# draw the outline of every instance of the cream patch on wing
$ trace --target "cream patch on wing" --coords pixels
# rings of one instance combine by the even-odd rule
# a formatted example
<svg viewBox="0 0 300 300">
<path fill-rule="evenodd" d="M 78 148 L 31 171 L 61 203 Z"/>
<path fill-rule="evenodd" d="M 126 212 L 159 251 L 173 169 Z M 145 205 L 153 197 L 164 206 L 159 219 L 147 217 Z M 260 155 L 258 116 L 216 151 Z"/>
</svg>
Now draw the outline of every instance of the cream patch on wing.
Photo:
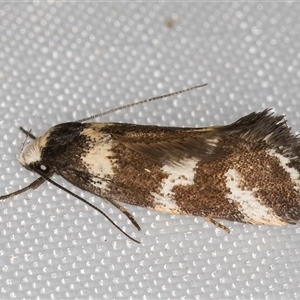
<svg viewBox="0 0 300 300">
<path fill-rule="evenodd" d="M 230 191 L 230 193 L 226 194 L 228 201 L 238 203 L 238 208 L 245 218 L 245 222 L 246 221 L 253 224 L 281 225 L 281 226 L 287 224 L 279 218 L 272 209 L 262 204 L 259 198 L 254 195 L 257 189 L 249 190 L 242 189 L 240 184 L 242 180 L 241 175 L 234 169 L 229 169 L 225 174 L 225 182 L 226 186 Z"/>
<path fill-rule="evenodd" d="M 164 165 L 162 168 L 163 171 L 168 174 L 168 177 L 164 179 L 161 184 L 161 188 L 158 193 L 154 192 L 151 193 L 154 198 L 154 209 L 166 212 L 177 213 L 181 213 L 181 209 L 179 208 L 174 200 L 174 194 L 172 190 L 176 186 L 181 185 L 185 186 L 194 184 L 194 178 L 196 171 L 196 167 L 197 161 L 193 159 L 187 159 L 180 162 L 180 164 L 168 165 Z"/>
<path fill-rule="evenodd" d="M 88 151 L 84 152 L 80 158 L 85 166 L 87 167 L 90 174 L 99 179 L 112 178 L 114 174 L 113 168 L 116 160 L 111 158 L 113 154 L 112 149 L 114 145 L 114 142 L 110 134 L 103 133 L 99 132 L 96 132 L 90 128 L 86 128 L 88 129 L 83 130 L 81 134 L 86 135 L 90 138 L 90 140 L 87 147 Z"/>
<path fill-rule="evenodd" d="M 278 158 L 280 166 L 287 172 L 290 176 L 291 181 L 295 184 L 295 190 L 299 191 L 300 187 L 300 182 L 299 177 L 300 179 L 300 175 L 297 169 L 296 169 L 287 165 L 291 162 L 290 158 L 288 158 L 284 156 L 281 154 L 277 153 L 274 149 L 267 150 L 267 152 L 270 156 L 272 156 Z"/>
</svg>

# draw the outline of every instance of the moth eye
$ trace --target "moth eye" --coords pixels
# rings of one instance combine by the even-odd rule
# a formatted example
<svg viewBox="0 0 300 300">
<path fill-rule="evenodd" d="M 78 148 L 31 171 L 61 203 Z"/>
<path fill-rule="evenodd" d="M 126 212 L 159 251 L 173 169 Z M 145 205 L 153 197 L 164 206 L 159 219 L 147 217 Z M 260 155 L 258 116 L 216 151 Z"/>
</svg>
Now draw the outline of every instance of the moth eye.
<svg viewBox="0 0 300 300">
<path fill-rule="evenodd" d="M 44 165 L 42 164 L 41 163 L 40 168 L 42 171 L 46 171 L 47 169 L 48 168 Z"/>
<path fill-rule="evenodd" d="M 47 173 L 49 171 L 49 167 L 45 165 L 42 163 L 38 163 L 36 166 L 36 168 L 43 172 L 43 173 Z"/>
</svg>

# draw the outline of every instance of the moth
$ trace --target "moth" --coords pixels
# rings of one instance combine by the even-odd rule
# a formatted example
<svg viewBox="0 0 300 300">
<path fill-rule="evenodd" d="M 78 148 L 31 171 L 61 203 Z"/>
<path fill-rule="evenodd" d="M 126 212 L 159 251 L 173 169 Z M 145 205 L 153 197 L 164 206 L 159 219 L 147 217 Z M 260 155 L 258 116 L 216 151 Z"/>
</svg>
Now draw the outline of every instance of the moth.
<svg viewBox="0 0 300 300">
<path fill-rule="evenodd" d="M 115 123 L 102 123 L 84 122 L 120 109 L 182 93 L 203 86 L 199 85 L 188 89 L 127 105 L 74 122 L 63 123 L 52 127 L 38 139 L 29 131 L 21 129 L 33 142 L 24 142 L 17 160 L 28 170 L 38 173 L 39 177 L 26 187 L 12 193 L 0 197 L 0 201 L 32 189 L 36 189 L 46 181 L 53 184 L 92 207 L 102 214 L 129 238 L 137 242 L 112 221 L 106 214 L 93 205 L 51 179 L 54 174 L 61 176 L 74 185 L 102 198 L 116 207 L 127 216 L 137 229 L 141 229 L 134 217 L 119 202 L 136 205 L 168 213 L 201 216 L 229 232 L 227 228 L 214 219 L 223 219 L 254 224 L 279 225 L 294 224 L 300 220 L 300 162 L 299 158 L 300 148 L 300 139 L 292 133 L 283 116 L 276 116 L 268 109 L 261 112 L 253 112 L 226 126 L 215 126 L 200 128 L 185 128 Z"/>
</svg>

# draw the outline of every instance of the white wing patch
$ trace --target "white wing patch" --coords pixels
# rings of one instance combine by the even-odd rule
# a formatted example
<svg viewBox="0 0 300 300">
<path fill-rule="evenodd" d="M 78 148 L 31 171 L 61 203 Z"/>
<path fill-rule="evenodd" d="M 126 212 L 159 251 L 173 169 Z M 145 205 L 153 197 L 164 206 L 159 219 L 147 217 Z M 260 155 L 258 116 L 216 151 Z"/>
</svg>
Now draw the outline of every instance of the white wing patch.
<svg viewBox="0 0 300 300">
<path fill-rule="evenodd" d="M 274 149 L 270 149 L 266 151 L 270 156 L 277 157 L 279 161 L 280 166 L 289 174 L 292 181 L 295 185 L 295 190 L 299 191 L 300 189 L 300 179 L 299 181 L 300 175 L 297 169 L 288 166 L 288 165 L 291 161 L 290 159 L 286 157 L 281 154 L 277 153 Z"/>
<path fill-rule="evenodd" d="M 174 192 L 173 194 L 172 189 L 176 186 L 181 185 L 185 186 L 186 185 L 194 185 L 194 178 L 196 171 L 196 167 L 197 161 L 193 159 L 189 159 L 181 161 L 180 165 L 167 165 L 163 166 L 162 170 L 169 175 L 163 180 L 161 186 L 161 190 L 157 193 L 151 193 L 154 198 L 154 209 L 166 212 L 176 213 L 180 213 L 181 211 L 177 205 L 173 198 Z"/>
<path fill-rule="evenodd" d="M 99 134 L 95 140 L 96 141 L 91 142 L 88 147 L 89 151 L 85 155 L 81 157 L 82 162 L 88 167 L 89 173 L 94 175 L 95 177 L 99 178 L 112 177 L 114 174 L 113 167 L 115 163 L 115 160 L 110 158 L 113 154 L 112 149 L 114 144 L 113 140 L 109 134 L 106 134 L 99 138 Z"/>
<path fill-rule="evenodd" d="M 225 173 L 226 183 L 226 187 L 231 191 L 226 196 L 229 201 L 237 202 L 239 204 L 239 208 L 240 212 L 244 215 L 248 222 L 254 224 L 260 224 L 279 225 L 281 226 L 287 224 L 281 220 L 272 209 L 262 204 L 261 203 L 260 199 L 255 196 L 254 193 L 256 189 L 251 190 L 247 190 L 241 189 L 240 184 L 242 178 L 238 172 L 234 169 L 230 169 Z"/>
</svg>

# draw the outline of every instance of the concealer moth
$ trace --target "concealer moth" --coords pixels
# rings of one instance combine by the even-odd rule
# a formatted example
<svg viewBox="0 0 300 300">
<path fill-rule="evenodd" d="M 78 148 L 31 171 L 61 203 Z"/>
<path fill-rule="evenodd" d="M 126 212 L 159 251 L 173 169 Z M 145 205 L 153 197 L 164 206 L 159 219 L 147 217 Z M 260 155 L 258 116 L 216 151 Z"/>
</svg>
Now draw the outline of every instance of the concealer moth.
<svg viewBox="0 0 300 300">
<path fill-rule="evenodd" d="M 137 229 L 141 229 L 136 220 L 119 202 L 123 202 L 173 214 L 183 214 L 203 217 L 229 233 L 229 229 L 214 219 L 223 219 L 254 224 L 277 225 L 296 224 L 300 219 L 300 162 L 299 158 L 300 148 L 300 138 L 292 134 L 283 116 L 276 116 L 267 109 L 261 112 L 253 112 L 228 125 L 199 128 L 185 128 L 115 123 L 83 123 L 90 120 L 122 109 L 186 92 L 207 85 L 203 84 L 169 94 L 144 100 L 104 112 L 78 121 L 59 124 L 52 127 L 38 139 L 29 131 L 20 128 L 27 135 L 17 160 L 27 169 L 36 173 L 40 176 L 26 187 L 14 192 L 0 197 L 0 201 L 18 195 L 30 189 L 35 189 L 46 181 L 50 182 L 100 212 L 115 226 L 129 238 L 138 242 L 126 233 L 98 208 L 51 179 L 54 174 L 60 175 L 74 185 L 102 198 L 116 207 L 125 214 Z M 29 136 L 33 141 L 27 142 Z"/>
</svg>

